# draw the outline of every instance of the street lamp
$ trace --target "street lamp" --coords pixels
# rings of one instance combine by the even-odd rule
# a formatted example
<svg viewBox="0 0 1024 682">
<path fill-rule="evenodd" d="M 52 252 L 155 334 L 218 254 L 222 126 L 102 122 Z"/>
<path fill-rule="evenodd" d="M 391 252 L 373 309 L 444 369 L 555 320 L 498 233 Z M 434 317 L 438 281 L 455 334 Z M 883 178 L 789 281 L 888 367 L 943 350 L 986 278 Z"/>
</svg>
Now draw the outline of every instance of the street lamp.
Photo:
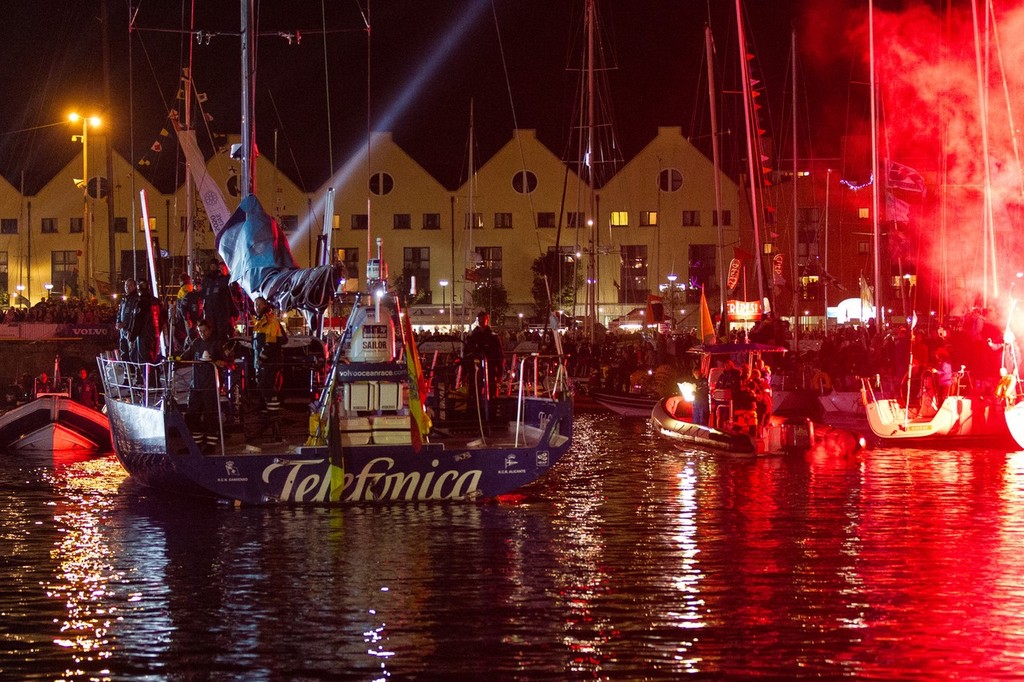
<svg viewBox="0 0 1024 682">
<path fill-rule="evenodd" d="M 677 276 L 674 272 L 667 275 L 667 279 L 669 283 L 669 294 L 670 316 L 670 327 L 674 330 L 674 319 L 675 293 Z"/>
<path fill-rule="evenodd" d="M 446 289 L 449 283 L 448 280 L 443 279 L 438 282 L 442 290 L 442 313 L 446 306 Z"/>
<path fill-rule="evenodd" d="M 52 289 L 53 291 L 54 285 L 51 283 L 46 283 L 43 285 L 47 292 L 47 299 L 49 299 L 52 294 Z"/>
<path fill-rule="evenodd" d="M 81 180 L 75 179 L 75 185 L 83 190 L 83 266 L 82 270 L 83 280 L 83 295 L 87 292 L 93 276 L 92 267 L 92 233 L 88 205 L 88 127 L 98 128 L 102 122 L 98 116 L 84 117 L 73 111 L 69 116 L 69 121 L 73 123 L 82 122 L 82 135 L 72 135 L 72 141 L 81 142 L 83 149 L 83 176 Z"/>
</svg>

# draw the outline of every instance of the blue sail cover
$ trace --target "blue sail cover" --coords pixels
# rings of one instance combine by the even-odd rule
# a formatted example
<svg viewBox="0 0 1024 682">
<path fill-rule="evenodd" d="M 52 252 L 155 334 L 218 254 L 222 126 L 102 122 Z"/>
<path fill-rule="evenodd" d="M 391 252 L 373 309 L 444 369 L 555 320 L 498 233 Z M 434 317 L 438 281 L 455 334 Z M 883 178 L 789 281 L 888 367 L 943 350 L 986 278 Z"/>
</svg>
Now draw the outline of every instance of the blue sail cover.
<svg viewBox="0 0 1024 682">
<path fill-rule="evenodd" d="M 287 240 L 274 219 L 264 209 L 255 195 L 247 195 L 216 237 L 217 249 L 229 270 L 231 281 L 237 282 L 252 299 L 262 295 L 279 310 L 299 309 L 312 312 L 322 311 L 329 303 L 339 277 L 338 266 L 330 265 L 313 268 L 299 268 L 294 260 Z"/>
</svg>

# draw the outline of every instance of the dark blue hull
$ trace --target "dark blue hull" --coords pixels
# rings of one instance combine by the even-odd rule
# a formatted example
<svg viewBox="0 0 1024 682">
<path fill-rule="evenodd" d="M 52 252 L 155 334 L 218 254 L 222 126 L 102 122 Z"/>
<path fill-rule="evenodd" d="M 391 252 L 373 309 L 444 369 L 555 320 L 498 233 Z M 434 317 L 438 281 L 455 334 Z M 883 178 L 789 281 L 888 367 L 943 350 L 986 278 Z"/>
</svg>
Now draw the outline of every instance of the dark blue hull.
<svg viewBox="0 0 1024 682">
<path fill-rule="evenodd" d="M 510 493 L 543 476 L 568 450 L 571 444 L 572 414 L 571 400 L 526 399 L 519 447 L 514 444 L 514 434 L 502 434 L 501 440 L 490 438 L 488 443 L 425 443 L 417 453 L 411 445 L 370 444 L 345 446 L 332 456 L 331 448 L 282 445 L 273 451 L 250 448 L 243 451 L 204 455 L 195 443 L 182 415 L 176 409 L 163 410 L 115 400 L 107 401 L 116 455 L 130 475 L 145 485 L 184 494 L 198 495 L 247 504 L 290 503 L 319 505 L 337 503 L 460 500 L 488 498 Z"/>
</svg>

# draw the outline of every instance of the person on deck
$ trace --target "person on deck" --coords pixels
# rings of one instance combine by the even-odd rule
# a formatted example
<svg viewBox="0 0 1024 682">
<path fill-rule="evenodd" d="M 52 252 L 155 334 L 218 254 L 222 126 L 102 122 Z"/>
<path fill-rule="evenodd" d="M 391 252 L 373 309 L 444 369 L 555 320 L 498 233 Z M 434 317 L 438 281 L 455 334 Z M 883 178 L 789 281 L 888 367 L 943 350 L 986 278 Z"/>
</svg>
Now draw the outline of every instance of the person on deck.
<svg viewBox="0 0 1024 682">
<path fill-rule="evenodd" d="M 214 339 L 221 342 L 227 341 L 233 333 L 233 326 L 238 313 L 230 288 L 229 281 L 219 260 L 214 258 L 209 261 L 206 275 L 203 279 L 201 295 L 202 299 L 202 315 L 211 325 Z"/>
<path fill-rule="evenodd" d="M 692 413 L 693 423 L 699 425 L 709 425 L 710 397 L 710 389 L 707 375 L 698 363 L 693 369 L 693 374 L 695 381 L 694 399 Z"/>
<path fill-rule="evenodd" d="M 77 377 L 74 378 L 71 389 L 71 398 L 77 402 L 91 409 L 95 410 L 99 409 L 99 396 L 96 381 L 90 377 L 87 368 L 81 368 Z"/>
<path fill-rule="evenodd" d="M 219 401 L 217 376 L 218 368 L 226 365 L 221 342 L 213 338 L 212 325 L 205 319 L 198 322 L 198 337 L 192 341 L 179 358 L 186 361 L 196 361 L 192 368 L 192 376 L 188 399 L 188 415 L 197 445 L 207 452 L 211 451 L 217 446 L 219 431 Z"/>
<path fill-rule="evenodd" d="M 42 372 L 35 381 L 34 391 L 36 396 L 44 394 L 52 393 L 54 389 L 53 383 L 46 372 Z"/>
<path fill-rule="evenodd" d="M 133 353 L 134 339 L 131 335 L 131 330 L 135 323 L 135 318 L 138 313 L 138 301 L 139 297 L 136 279 L 129 278 L 124 281 L 124 292 L 115 322 L 115 327 L 119 333 L 119 351 L 121 360 L 133 360 Z"/>
<path fill-rule="evenodd" d="M 280 410 L 281 404 L 278 392 L 278 385 L 283 363 L 283 349 L 288 338 L 274 309 L 263 296 L 255 299 L 255 317 L 253 321 L 253 347 L 256 381 L 263 406 L 268 411 Z"/>
<path fill-rule="evenodd" d="M 482 311 L 477 315 L 477 325 L 467 336 L 464 352 L 464 358 L 471 361 L 470 374 L 476 394 L 482 394 L 486 390 L 487 398 L 494 398 L 497 394 L 499 380 L 503 373 L 503 364 L 504 360 L 501 342 L 489 324 L 489 314 Z M 485 361 L 487 369 L 486 376 L 478 370 L 480 361 Z"/>
</svg>

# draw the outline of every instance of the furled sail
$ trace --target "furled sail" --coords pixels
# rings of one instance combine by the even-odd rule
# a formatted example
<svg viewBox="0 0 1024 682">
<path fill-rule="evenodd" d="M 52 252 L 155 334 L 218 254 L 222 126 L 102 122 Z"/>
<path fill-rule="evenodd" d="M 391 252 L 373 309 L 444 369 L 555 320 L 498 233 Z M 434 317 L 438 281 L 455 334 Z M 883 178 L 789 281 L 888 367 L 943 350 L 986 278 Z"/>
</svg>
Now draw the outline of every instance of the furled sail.
<svg viewBox="0 0 1024 682">
<path fill-rule="evenodd" d="M 333 296 L 340 273 L 340 265 L 330 264 L 309 268 L 300 268 L 296 265 L 287 240 L 276 222 L 264 209 L 255 195 L 247 195 L 216 237 L 217 249 L 228 268 L 231 280 L 239 283 L 243 290 L 253 298 L 261 295 L 280 310 L 296 309 L 311 312 L 322 312 Z"/>
</svg>

